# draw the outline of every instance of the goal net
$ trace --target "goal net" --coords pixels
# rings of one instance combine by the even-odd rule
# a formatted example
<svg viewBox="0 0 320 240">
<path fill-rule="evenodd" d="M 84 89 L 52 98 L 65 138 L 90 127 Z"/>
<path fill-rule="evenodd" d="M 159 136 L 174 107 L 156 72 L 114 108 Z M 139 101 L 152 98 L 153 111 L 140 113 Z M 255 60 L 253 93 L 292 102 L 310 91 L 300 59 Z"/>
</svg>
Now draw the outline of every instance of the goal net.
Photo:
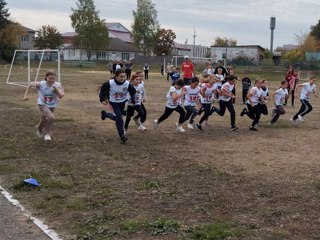
<svg viewBox="0 0 320 240">
<path fill-rule="evenodd" d="M 61 58 L 59 50 L 52 50 L 15 50 L 14 54 L 13 59 L 10 66 L 6 83 L 8 84 L 25 87 L 32 82 L 39 81 L 43 79 L 46 72 L 50 69 L 54 71 L 57 75 L 57 81 L 60 82 L 60 62 Z"/>
<path fill-rule="evenodd" d="M 195 68 L 196 70 L 201 72 L 206 68 L 207 64 L 215 64 L 215 58 L 211 58 L 195 57 L 189 57 L 189 59 L 195 66 Z M 172 59 L 172 65 L 174 65 L 176 67 L 181 67 L 181 66 L 185 59 L 184 60 L 184 56 L 173 56 Z"/>
</svg>

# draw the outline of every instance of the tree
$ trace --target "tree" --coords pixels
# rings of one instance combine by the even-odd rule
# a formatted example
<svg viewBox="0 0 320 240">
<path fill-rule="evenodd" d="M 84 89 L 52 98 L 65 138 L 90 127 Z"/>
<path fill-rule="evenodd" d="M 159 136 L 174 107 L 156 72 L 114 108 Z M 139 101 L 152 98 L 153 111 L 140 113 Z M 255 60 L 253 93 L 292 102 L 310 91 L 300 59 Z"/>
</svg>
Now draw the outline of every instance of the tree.
<svg viewBox="0 0 320 240">
<path fill-rule="evenodd" d="M 72 26 L 75 30 L 76 34 L 74 45 L 83 49 L 87 49 L 87 54 L 88 60 L 89 62 L 92 54 L 92 50 L 96 50 L 103 49 L 107 48 L 109 40 L 107 27 L 106 26 L 105 20 L 101 20 L 98 15 L 100 12 L 95 10 L 95 6 L 93 0 L 79 0 L 76 4 L 78 9 L 71 8 L 73 13 L 70 17 L 72 22 Z"/>
<path fill-rule="evenodd" d="M 157 41 L 157 34 L 160 28 L 159 24 L 157 20 L 157 12 L 155 8 L 155 4 L 150 0 L 137 0 L 137 12 L 133 11 L 133 18 L 134 18 L 132 26 L 132 35 L 134 39 L 134 45 L 137 47 L 142 49 L 144 54 L 150 53 L 154 46 Z"/>
<path fill-rule="evenodd" d="M 40 49 L 55 49 L 57 48 L 63 43 L 61 34 L 58 31 L 56 27 L 48 25 L 43 25 L 37 30 L 36 31 L 36 35 L 34 38 L 34 46 Z"/>
<path fill-rule="evenodd" d="M 311 33 L 310 31 L 311 36 L 315 37 L 317 41 L 320 41 L 320 19 L 317 24 L 313 26 L 311 26 Z"/>
<path fill-rule="evenodd" d="M 221 47 L 230 46 L 237 46 L 237 40 L 235 40 L 231 38 L 230 39 L 224 38 L 216 37 L 214 40 L 213 46 Z"/>
<path fill-rule="evenodd" d="M 7 4 L 5 0 L 0 0 L 0 29 L 3 29 L 9 22 L 8 17 L 9 19 L 10 14 L 8 9 L 5 9 L 5 7 Z"/>
<path fill-rule="evenodd" d="M 11 22 L 10 22 L 4 26 L 0 31 L 0 42 L 1 52 L 2 58 L 8 61 L 11 61 L 13 56 L 14 52 L 15 49 L 19 48 L 20 38 L 23 33 L 24 33 L 24 29 L 22 27 L 19 23 Z"/>
<path fill-rule="evenodd" d="M 156 36 L 157 36 L 157 41 L 153 50 L 156 55 L 161 56 L 159 55 L 164 55 L 166 56 L 171 55 L 172 51 L 172 47 L 174 44 L 174 40 L 176 39 L 176 35 L 171 29 L 165 30 L 167 29 L 159 29 Z"/>
</svg>

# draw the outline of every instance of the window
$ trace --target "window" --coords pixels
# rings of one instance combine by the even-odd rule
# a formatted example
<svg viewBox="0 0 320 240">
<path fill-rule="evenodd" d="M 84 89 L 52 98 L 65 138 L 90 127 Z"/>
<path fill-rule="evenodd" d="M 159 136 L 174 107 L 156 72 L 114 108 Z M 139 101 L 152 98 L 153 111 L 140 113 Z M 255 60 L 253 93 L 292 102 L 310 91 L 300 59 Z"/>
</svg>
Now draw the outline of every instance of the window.
<svg viewBox="0 0 320 240">
<path fill-rule="evenodd" d="M 97 53 L 98 57 L 98 59 L 106 59 L 106 52 L 105 51 L 101 51 Z"/>
<path fill-rule="evenodd" d="M 122 60 L 129 60 L 130 54 L 131 53 L 122 53 Z"/>
<path fill-rule="evenodd" d="M 21 38 L 21 42 L 29 42 L 29 35 L 22 35 Z"/>
</svg>

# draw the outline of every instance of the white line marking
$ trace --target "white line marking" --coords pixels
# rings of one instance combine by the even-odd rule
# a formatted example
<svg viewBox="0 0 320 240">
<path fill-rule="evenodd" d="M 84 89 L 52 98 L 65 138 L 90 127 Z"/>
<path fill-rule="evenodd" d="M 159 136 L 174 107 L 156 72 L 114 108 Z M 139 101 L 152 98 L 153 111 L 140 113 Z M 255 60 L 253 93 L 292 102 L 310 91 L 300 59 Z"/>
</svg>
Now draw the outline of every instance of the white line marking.
<svg viewBox="0 0 320 240">
<path fill-rule="evenodd" d="M 0 187 L 0 191 L 10 203 L 17 207 L 22 211 L 24 216 L 25 216 L 29 219 L 39 228 L 50 238 L 53 240 L 62 240 L 54 230 L 50 229 L 49 228 L 49 227 L 40 220 L 32 216 L 30 212 L 29 214 L 26 209 L 20 204 L 18 200 L 14 199 L 12 195 L 8 192 L 1 186 Z"/>
</svg>

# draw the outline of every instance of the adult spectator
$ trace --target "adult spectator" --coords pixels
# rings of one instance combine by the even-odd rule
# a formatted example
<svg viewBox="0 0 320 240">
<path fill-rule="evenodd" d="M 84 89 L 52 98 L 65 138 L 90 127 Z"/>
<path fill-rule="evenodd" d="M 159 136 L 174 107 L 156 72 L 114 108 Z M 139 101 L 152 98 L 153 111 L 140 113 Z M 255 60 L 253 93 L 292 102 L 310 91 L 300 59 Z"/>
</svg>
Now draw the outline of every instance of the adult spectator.
<svg viewBox="0 0 320 240">
<path fill-rule="evenodd" d="M 125 71 L 127 79 L 131 79 L 131 74 L 133 66 L 133 63 L 131 61 L 127 61 L 125 64 Z"/>
<path fill-rule="evenodd" d="M 192 79 L 194 75 L 194 64 L 190 61 L 189 56 L 185 56 L 184 58 L 185 60 L 182 64 L 182 68 L 181 68 L 183 75 L 184 84 L 186 85 L 190 85 Z"/>
</svg>

